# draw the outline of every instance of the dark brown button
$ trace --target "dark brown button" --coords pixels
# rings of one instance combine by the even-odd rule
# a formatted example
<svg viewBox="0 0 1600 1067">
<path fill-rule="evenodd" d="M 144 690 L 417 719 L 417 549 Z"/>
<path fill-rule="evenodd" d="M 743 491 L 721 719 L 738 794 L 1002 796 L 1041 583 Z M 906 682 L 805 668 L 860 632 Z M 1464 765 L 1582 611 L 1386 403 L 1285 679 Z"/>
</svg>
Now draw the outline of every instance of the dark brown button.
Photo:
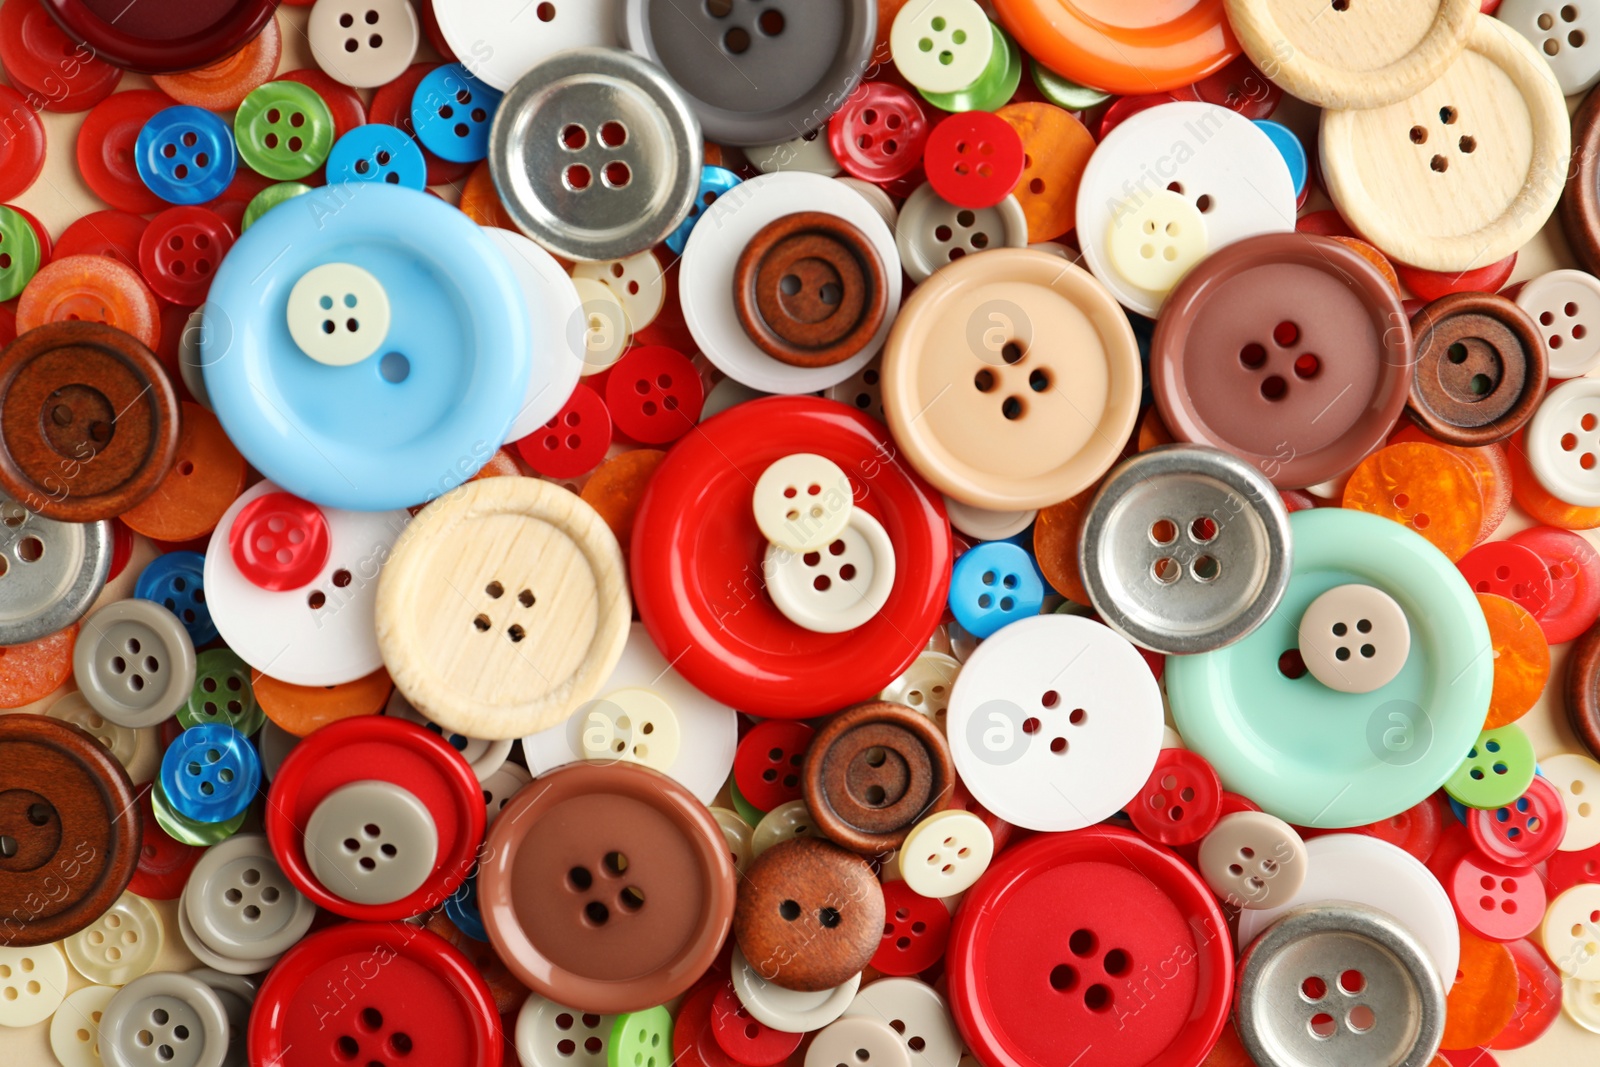
<svg viewBox="0 0 1600 1067">
<path fill-rule="evenodd" d="M 1600 760 L 1600 623 L 1596 623 L 1573 643 L 1568 660 L 1564 697 L 1566 708 L 1571 725 L 1594 759 Z"/>
<path fill-rule="evenodd" d="M 0 354 L 0 487 L 24 506 L 50 519 L 88 523 L 114 517 L 150 497 L 175 460 L 179 425 L 178 399 L 156 356 L 138 340 L 110 326 L 80 321 L 46 324 L 21 335 Z"/>
<path fill-rule="evenodd" d="M 856 227 L 843 219 L 822 212 L 803 212 L 782 217 L 760 230 L 741 253 L 734 275 L 735 305 L 742 327 L 758 347 L 777 360 L 799 367 L 822 367 L 840 363 L 859 353 L 877 332 L 887 312 L 887 278 L 872 242 Z"/>
<path fill-rule="evenodd" d="M 104 746 L 78 727 L 39 715 L 17 714 L 0 717 L 0 945 L 33 946 L 63 939 L 95 922 L 125 890 L 137 866 L 141 835 L 133 787 L 123 767 Z"/>
<path fill-rule="evenodd" d="M 535 992 L 572 1009 L 605 1014 L 643 1010 L 667 1002 L 689 988 L 713 963 L 729 930 L 735 900 L 734 871 L 722 831 L 705 806 L 673 779 L 640 765 L 579 762 L 551 771 L 522 789 L 501 811 L 490 831 L 478 884 L 480 911 L 492 945 L 513 974 Z"/>
<path fill-rule="evenodd" d="M 1547 378 L 1547 356 L 1544 341 L 1531 317 L 1510 299 L 1494 294 L 1468 292 L 1449 294 L 1423 307 L 1411 320 L 1416 362 L 1407 408 L 1412 418 L 1432 435 L 1450 444 L 1477 447 L 1507 438 L 1529 421 L 1542 398 Z"/>
<path fill-rule="evenodd" d="M 886 907 L 880 885 L 868 863 L 858 855 L 817 838 L 796 837 L 770 847 L 751 863 L 740 882 L 732 926 L 739 948 L 759 975 L 779 986 L 797 991 L 820 991 L 837 986 L 866 968 L 882 938 Z"/>
<path fill-rule="evenodd" d="M 1588 93 L 1572 118 L 1571 162 L 1565 187 L 1558 206 L 1560 221 L 1572 251 L 1584 269 L 1593 274 L 1600 274 L 1600 94 Z"/>
<path fill-rule="evenodd" d="M 950 750 L 933 720 L 902 705 L 878 701 L 851 709 L 832 718 L 816 735 L 808 750 L 802 773 L 804 797 L 818 830 L 835 842 L 862 854 L 884 854 L 898 848 L 916 823 L 948 805 L 955 776 Z"/>
</svg>

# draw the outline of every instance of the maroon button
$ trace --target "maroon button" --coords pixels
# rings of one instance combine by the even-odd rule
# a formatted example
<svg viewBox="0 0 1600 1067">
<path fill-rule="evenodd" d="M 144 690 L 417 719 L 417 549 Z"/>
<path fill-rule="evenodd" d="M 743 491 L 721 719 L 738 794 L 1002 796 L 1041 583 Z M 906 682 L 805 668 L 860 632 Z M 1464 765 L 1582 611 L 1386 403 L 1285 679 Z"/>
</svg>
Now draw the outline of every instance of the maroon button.
<svg viewBox="0 0 1600 1067">
<path fill-rule="evenodd" d="M 1263 120 L 1271 117 L 1283 95 L 1282 89 L 1266 78 L 1247 57 L 1241 55 L 1221 69 L 1188 87 L 1174 91 L 1172 95 L 1176 100 L 1191 99 L 1228 108 L 1251 120 Z"/>
<path fill-rule="evenodd" d="M 1252 462 L 1278 487 L 1298 488 L 1317 484 L 1347 471 L 1384 440 L 1406 404 L 1412 377 L 1412 336 L 1397 295 L 1382 274 L 1359 253 L 1333 239 L 1301 233 L 1263 235 L 1228 245 L 1200 262 L 1171 292 L 1156 326 L 1149 363 L 1153 389 L 1162 420 L 1179 440 L 1211 445 Z"/>
<path fill-rule="evenodd" d="M 198 206 L 180 206 L 167 209 L 154 217 L 140 239 L 138 269 L 153 292 L 172 303 L 194 308 L 203 302 L 217 267 L 236 237 L 226 222 L 213 211 Z"/>
<path fill-rule="evenodd" d="M 1495 541 L 1480 545 L 1472 550 L 1456 564 L 1475 592 L 1498 595 L 1514 601 L 1538 619 L 1552 602 L 1553 580 L 1542 559 L 1531 548 L 1509 541 Z"/>
<path fill-rule="evenodd" d="M 1454 293 L 1428 304 L 1411 319 L 1416 361 L 1408 408 L 1411 417 L 1432 435 L 1452 445 L 1479 446 L 1508 438 L 1530 420 L 1542 397 L 1548 373 L 1546 347 L 1536 325 L 1524 310 L 1504 297 L 1486 293 Z"/>
<path fill-rule="evenodd" d="M 612 439 L 612 419 L 599 394 L 587 384 L 580 382 L 561 411 L 541 428 L 516 442 L 517 451 L 535 472 L 550 478 L 573 478 L 593 470 L 605 456 Z"/>
<path fill-rule="evenodd" d="M 656 445 L 669 443 L 684 435 L 698 423 L 704 400 L 704 387 L 699 373 L 687 357 L 666 346 L 646 345 L 632 347 L 607 374 L 605 386 L 606 405 L 617 430 L 641 444 Z"/>
<path fill-rule="evenodd" d="M 801 773 L 804 756 L 815 735 L 815 730 L 804 722 L 770 719 L 757 724 L 740 741 L 736 750 L 733 771 L 735 783 L 743 797 L 760 812 L 769 812 L 781 804 L 801 798 L 802 793 Z"/>
<path fill-rule="evenodd" d="M 51 14 L 71 38 L 89 45 L 97 56 L 116 66 L 146 74 L 174 73 L 206 66 L 235 53 L 255 37 L 273 17 L 279 0 L 212 0 L 198 4 L 187 0 L 143 0 L 131 4 L 121 0 L 44 0 Z"/>
<path fill-rule="evenodd" d="M 927 118 L 916 96 L 900 86 L 882 82 L 863 82 L 828 123 L 829 145 L 842 168 L 851 176 L 871 182 L 889 182 L 909 175 L 921 160 L 929 129 Z"/>
<path fill-rule="evenodd" d="M 330 541 L 326 520 L 318 506 L 285 492 L 264 494 L 247 504 L 234 519 L 229 531 L 229 547 L 236 566 L 247 579 L 261 589 L 278 592 L 304 587 L 318 575 L 329 558 Z"/>
<path fill-rule="evenodd" d="M 958 207 L 976 210 L 994 206 L 1009 196 L 1023 172 L 1026 156 L 1021 138 L 1011 125 L 995 114 L 985 111 L 969 111 L 949 115 L 935 126 L 927 141 L 924 163 L 929 183 L 941 198 Z"/>
</svg>

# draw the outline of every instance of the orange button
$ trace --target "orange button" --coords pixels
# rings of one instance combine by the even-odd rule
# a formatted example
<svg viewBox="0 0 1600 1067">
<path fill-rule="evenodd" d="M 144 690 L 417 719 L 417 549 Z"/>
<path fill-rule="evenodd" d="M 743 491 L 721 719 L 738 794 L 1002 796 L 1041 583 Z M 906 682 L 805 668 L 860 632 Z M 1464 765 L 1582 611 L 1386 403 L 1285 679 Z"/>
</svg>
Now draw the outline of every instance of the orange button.
<svg viewBox="0 0 1600 1067">
<path fill-rule="evenodd" d="M 157 541 L 182 542 L 209 535 L 229 506 L 244 489 L 247 468 L 244 459 L 226 435 L 215 415 L 195 403 L 183 402 L 176 462 L 150 497 L 121 516 L 124 523 L 135 531 Z"/>
<path fill-rule="evenodd" d="M 1474 544 L 1481 544 L 1492 536 L 1507 515 L 1512 501 L 1512 476 L 1504 445 L 1498 442 L 1480 446 L 1457 446 L 1441 442 L 1414 423 L 1407 422 L 1387 439 L 1390 445 L 1409 441 L 1425 443 L 1448 450 L 1465 460 L 1471 465 L 1483 499 L 1483 519 Z"/>
<path fill-rule="evenodd" d="M 0 646 L 0 708 L 7 709 L 24 707 L 48 695 L 65 683 L 72 673 L 74 647 L 80 624 L 74 623 L 62 631 L 23 645 Z"/>
<path fill-rule="evenodd" d="M 1052 71 L 1081 84 L 1119 95 L 1153 94 L 1188 86 L 1225 66 L 1242 52 L 1225 17 L 1223 0 L 1163 0 L 1159 2 L 1116 0 L 993 0 L 1000 24 L 1016 38 L 1022 48 Z"/>
<path fill-rule="evenodd" d="M 1028 242 L 1034 243 L 1056 239 L 1074 228 L 1079 182 L 1096 143 L 1084 125 L 1062 108 L 1043 102 L 1024 102 L 1004 106 L 995 113 L 1015 129 L 1022 141 L 1025 154 L 1024 169 L 1013 192 L 1024 211 L 1028 227 Z"/>
<path fill-rule="evenodd" d="M 153 350 L 159 347 L 160 323 L 158 302 L 135 270 L 107 256 L 85 254 L 63 257 L 41 268 L 28 283 L 19 298 L 16 310 L 16 329 L 19 334 L 40 325 L 57 321 L 76 320 L 105 323 L 134 337 Z"/>
<path fill-rule="evenodd" d="M 239 51 L 210 65 L 178 74 L 154 75 L 152 79 L 157 87 L 181 103 L 220 112 L 235 110 L 250 92 L 275 76 L 283 47 L 276 19 L 267 22 L 260 33 Z"/>
<path fill-rule="evenodd" d="M 1489 627 L 1490 639 L 1495 655 L 1492 694 L 1484 729 L 1493 729 L 1513 722 L 1528 712 L 1539 699 L 1549 678 L 1551 665 L 1549 645 L 1540 626 L 1528 611 L 1510 599 L 1491 594 L 1479 593 L 1477 598 Z"/>
<path fill-rule="evenodd" d="M 387 671 L 381 667 L 372 673 L 354 681 L 331 686 L 298 686 L 252 671 L 253 691 L 259 705 L 270 720 L 289 733 L 302 737 L 329 723 L 352 717 L 377 714 L 383 710 L 393 690 L 393 684 Z"/>
<path fill-rule="evenodd" d="M 1137 435 L 1136 450 L 1142 452 L 1160 446 L 1175 443 L 1175 439 L 1165 425 L 1160 416 L 1158 408 L 1152 404 L 1140 419 Z"/>
<path fill-rule="evenodd" d="M 1473 464 L 1450 449 L 1417 441 L 1386 446 L 1363 460 L 1348 479 L 1343 496 L 1343 506 L 1393 519 L 1426 538 L 1455 562 L 1474 546 L 1483 518 L 1483 500 Z"/>
<path fill-rule="evenodd" d="M 629 550 L 636 512 L 646 486 L 665 455 L 662 451 L 651 449 L 638 449 L 615 456 L 604 462 L 591 474 L 580 495 L 601 516 L 617 538 L 626 558 Z"/>
<path fill-rule="evenodd" d="M 468 481 L 475 481 L 483 478 L 509 476 L 522 476 L 523 472 L 518 465 L 516 460 L 507 449 L 501 448 L 495 452 L 480 470 L 472 476 Z"/>
<path fill-rule="evenodd" d="M 1480 939 L 1464 927 L 1459 927 L 1460 953 L 1455 984 L 1450 989 L 1447 999 L 1447 1017 L 1441 1047 L 1452 1050 L 1470 1049 L 1483 1045 L 1497 1037 L 1511 1019 L 1518 999 L 1518 972 L 1510 951 L 1505 945 Z"/>
<path fill-rule="evenodd" d="M 1257 1067 L 1244 1048 L 1230 1019 L 1225 1025 L 1217 1043 L 1199 1067 Z"/>
<path fill-rule="evenodd" d="M 1093 496 L 1099 488 L 1098 484 L 1069 499 L 1039 510 L 1034 525 L 1033 544 L 1036 561 L 1047 582 L 1060 594 L 1081 605 L 1090 605 L 1090 599 L 1083 582 L 1079 565 L 1079 550 L 1084 522 Z"/>
<path fill-rule="evenodd" d="M 493 183 L 487 161 L 479 163 L 468 175 L 462 187 L 459 205 L 459 209 L 480 226 L 501 228 L 520 233 L 514 222 L 504 208 Z"/>
<path fill-rule="evenodd" d="M 1396 270 L 1387 258 L 1377 248 L 1366 242 L 1352 237 L 1334 235 L 1331 239 L 1348 246 L 1370 262 L 1389 283 L 1397 296 L 1402 296 L 1400 283 Z"/>
</svg>

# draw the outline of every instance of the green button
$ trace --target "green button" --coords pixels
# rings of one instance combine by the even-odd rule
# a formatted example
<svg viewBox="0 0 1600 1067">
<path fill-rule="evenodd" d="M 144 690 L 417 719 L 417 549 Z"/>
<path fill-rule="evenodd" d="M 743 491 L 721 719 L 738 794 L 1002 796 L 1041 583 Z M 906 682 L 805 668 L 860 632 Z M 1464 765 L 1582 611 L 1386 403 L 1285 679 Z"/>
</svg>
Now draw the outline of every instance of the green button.
<svg viewBox="0 0 1600 1067">
<path fill-rule="evenodd" d="M 918 90 L 925 100 L 944 111 L 953 113 L 977 110 L 993 111 L 1005 105 L 1016 91 L 1020 83 L 1023 66 L 1022 55 L 1016 42 L 995 23 L 991 23 L 995 44 L 989 63 L 984 72 L 972 85 L 952 93 L 931 93 Z"/>
<path fill-rule="evenodd" d="M 1090 109 L 1112 99 L 1112 95 L 1096 89 L 1080 85 L 1046 68 L 1036 60 L 1031 60 L 1031 69 L 1034 82 L 1040 92 L 1048 101 L 1068 110 L 1079 111 Z"/>
<path fill-rule="evenodd" d="M 198 847 L 209 847 L 229 838 L 239 831 L 249 813 L 248 809 L 232 819 L 219 823 L 204 823 L 189 818 L 173 809 L 158 778 L 151 786 L 152 807 L 157 825 L 171 837 L 183 843 Z"/>
<path fill-rule="evenodd" d="M 40 267 L 41 249 L 37 234 L 22 213 L 8 206 L 0 205 L 0 300 L 8 300 L 18 296 Z"/>
<path fill-rule="evenodd" d="M 248 738 L 258 730 L 266 719 L 253 694 L 250 668 L 233 651 L 223 648 L 209 650 L 198 654 L 196 661 L 196 680 L 188 700 L 177 712 L 178 722 L 186 728 L 209 723 L 221 723 L 230 726 Z"/>
<path fill-rule="evenodd" d="M 1533 748 L 1525 733 L 1516 724 L 1509 724 L 1480 734 L 1465 760 L 1444 785 L 1445 792 L 1462 804 L 1472 808 L 1492 809 L 1511 804 L 1526 792 L 1535 774 L 1536 760 Z"/>
<path fill-rule="evenodd" d="M 644 1011 L 620 1014 L 615 1019 L 607 1049 L 607 1067 L 669 1067 L 673 1060 L 672 1039 L 673 1019 L 665 1006 L 658 1006 Z"/>
<path fill-rule="evenodd" d="M 242 218 L 241 231 L 246 230 L 257 220 L 271 209 L 296 197 L 312 191 L 311 187 L 299 182 L 279 182 L 264 189 L 253 197 L 248 204 Z"/>
<path fill-rule="evenodd" d="M 728 783 L 729 791 L 736 813 L 753 828 L 760 822 L 764 814 L 742 795 L 732 775 L 729 776 Z"/>
<path fill-rule="evenodd" d="M 307 86 L 291 81 L 266 82 L 250 93 L 239 106 L 233 123 L 239 155 L 244 162 L 263 176 L 279 181 L 299 179 L 312 173 L 325 162 L 334 141 L 334 125 L 331 113 L 319 94 Z"/>
</svg>

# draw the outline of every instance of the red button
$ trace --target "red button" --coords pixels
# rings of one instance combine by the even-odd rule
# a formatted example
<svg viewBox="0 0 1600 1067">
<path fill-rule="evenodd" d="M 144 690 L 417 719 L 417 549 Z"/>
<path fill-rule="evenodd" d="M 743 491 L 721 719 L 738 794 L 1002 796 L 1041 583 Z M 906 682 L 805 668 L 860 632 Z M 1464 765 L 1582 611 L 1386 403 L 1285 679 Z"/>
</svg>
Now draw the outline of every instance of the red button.
<svg viewBox="0 0 1600 1067">
<path fill-rule="evenodd" d="M 929 183 L 941 198 L 959 207 L 977 210 L 994 206 L 1009 196 L 1023 172 L 1025 161 L 1024 145 L 1016 130 L 1002 118 L 987 111 L 968 111 L 950 115 L 939 122 L 928 137 L 924 157 L 924 165 Z"/>
<path fill-rule="evenodd" d="M 1487 857 L 1513 867 L 1527 868 L 1551 858 L 1556 852 L 1566 829 L 1566 809 L 1560 793 L 1545 778 L 1536 776 L 1523 796 L 1509 805 L 1495 809 L 1468 809 L 1466 826 L 1474 845 Z"/>
<path fill-rule="evenodd" d="M 235 239 L 235 234 L 224 220 L 213 211 L 197 206 L 171 207 L 155 216 L 142 236 L 139 248 L 139 271 L 156 295 L 172 303 L 192 307 L 203 303 L 217 267 Z"/>
<path fill-rule="evenodd" d="M 42 172 L 45 156 L 45 130 L 36 113 L 14 89 L 0 85 L 0 115 L 6 116 L 4 134 L 0 139 L 0 202 L 13 200 L 30 187 Z"/>
<path fill-rule="evenodd" d="M 916 96 L 901 86 L 882 82 L 865 82 L 860 85 L 828 123 L 829 145 L 841 167 L 851 176 L 871 182 L 889 182 L 909 175 L 922 159 L 930 128 L 928 120 Z"/>
<path fill-rule="evenodd" d="M 1271 117 L 1283 95 L 1282 89 L 1266 78 L 1246 56 L 1241 55 L 1218 71 L 1183 89 L 1175 91 L 1172 95 L 1177 100 L 1194 100 L 1225 107 L 1251 120 L 1263 120 Z"/>
<path fill-rule="evenodd" d="M 143 0 L 136 4 L 108 4 L 95 0 L 48 0 L 53 16 L 73 38 L 84 41 L 93 53 L 123 69 L 156 74 L 201 68 L 239 52 L 273 22 L 278 0 L 210 0 L 204 3 L 192 3 L 187 0 Z"/>
<path fill-rule="evenodd" d="M 56 242 L 54 254 L 59 257 L 88 254 L 107 256 L 134 270 L 139 270 L 139 243 L 150 222 L 140 216 L 124 211 L 112 209 L 93 212 L 83 216 L 68 226 Z"/>
<path fill-rule="evenodd" d="M 1550 605 L 1553 593 L 1553 582 L 1548 569 L 1541 558 L 1531 548 L 1509 541 L 1497 541 L 1483 544 L 1472 550 L 1457 563 L 1458 568 L 1476 592 L 1502 596 L 1520 605 L 1537 619 Z"/>
<path fill-rule="evenodd" d="M 139 803 L 142 830 L 141 845 L 136 870 L 128 886 L 129 891 L 148 899 L 174 900 L 178 898 L 191 872 L 205 849 L 177 841 L 168 835 L 155 820 L 152 806 L 151 785 L 147 783 L 139 788 Z"/>
<path fill-rule="evenodd" d="M 130 560 L 134 543 L 133 532 L 118 518 L 112 518 L 112 553 L 108 581 L 115 581 Z"/>
<path fill-rule="evenodd" d="M 743 1067 L 722 1049 L 712 1032 L 712 1006 L 725 976 L 709 974 L 686 994 L 674 1023 L 673 1038 L 673 1067 Z"/>
<path fill-rule="evenodd" d="M 1461 292 L 1496 293 L 1510 278 L 1516 266 L 1517 254 L 1513 253 L 1504 259 L 1480 268 L 1460 273 L 1447 273 L 1424 270 L 1397 262 L 1393 263 L 1397 275 L 1406 288 L 1423 300 L 1430 302 L 1452 293 Z"/>
<path fill-rule="evenodd" d="M 725 981 L 712 1000 L 710 1014 L 711 1030 L 717 1044 L 738 1063 L 750 1067 L 773 1067 L 788 1058 L 798 1047 L 804 1035 L 772 1029 L 753 1018 L 738 998 L 731 981 Z"/>
<path fill-rule="evenodd" d="M 137 137 L 146 122 L 161 110 L 178 105 L 175 100 L 158 90 L 137 89 L 113 94 L 95 106 L 85 118 L 79 130 L 76 146 L 76 157 L 80 174 L 93 193 L 112 207 L 135 214 L 149 214 L 163 210 L 168 204 L 148 189 L 139 176 L 134 162 Z"/>
<path fill-rule="evenodd" d="M 951 913 L 942 901 L 915 893 L 902 879 L 882 883 L 885 906 L 885 929 L 879 948 L 871 960 L 871 967 L 889 976 L 911 976 L 925 971 L 945 955 L 951 924 Z"/>
<path fill-rule="evenodd" d="M 1507 942 L 1526 936 L 1539 926 L 1547 901 L 1546 894 L 1538 874 L 1530 869 L 1509 867 L 1469 850 L 1456 864 L 1446 887 L 1463 924 L 1474 933 L 1487 940 Z"/>
<path fill-rule="evenodd" d="M 1179 845 L 1197 841 L 1212 829 L 1220 817 L 1222 790 L 1218 774 L 1203 757 L 1187 749 L 1168 748 L 1161 750 L 1154 768 L 1140 793 L 1128 804 L 1127 811 L 1135 829 L 1152 840 L 1167 845 Z"/>
<path fill-rule="evenodd" d="M 1547 878 L 1550 885 L 1549 894 L 1554 896 L 1580 883 L 1600 884 L 1600 844 L 1582 851 L 1559 851 L 1549 858 L 1547 869 Z"/>
<path fill-rule="evenodd" d="M 1518 996 L 1511 1020 L 1496 1038 L 1488 1046 L 1499 1051 L 1525 1047 L 1547 1032 L 1561 1012 L 1562 982 L 1560 975 L 1538 947 L 1525 938 L 1508 943 L 1518 972 Z"/>
<path fill-rule="evenodd" d="M 1590 627 L 1600 616 L 1600 553 L 1582 536 L 1571 531 L 1548 527 L 1536 527 L 1520 531 L 1507 539 L 1511 543 L 1528 547 L 1542 559 L 1553 581 L 1549 603 L 1543 612 L 1534 614 L 1550 645 L 1571 641 Z"/>
<path fill-rule="evenodd" d="M 698 423 L 704 401 L 704 387 L 699 373 L 688 358 L 673 349 L 662 346 L 634 346 L 607 373 L 605 387 L 606 405 L 617 430 L 641 444 L 657 445 L 670 443 L 683 436 Z"/>
<path fill-rule="evenodd" d="M 1097 139 L 1103 141 L 1109 133 L 1124 121 L 1145 110 L 1174 101 L 1174 96 L 1169 93 L 1156 94 L 1119 97 L 1109 105 L 1101 119 Z"/>
<path fill-rule="evenodd" d="M 764 813 L 802 796 L 801 769 L 804 755 L 816 731 L 805 723 L 775 719 L 758 723 L 740 741 L 736 750 L 733 772 L 740 794 L 755 808 Z"/>
<path fill-rule="evenodd" d="M 612 420 L 604 402 L 590 385 L 580 382 L 561 411 L 541 428 L 516 442 L 517 451 L 535 472 L 551 478 L 573 478 L 593 470 L 603 459 L 612 441 Z"/>
<path fill-rule="evenodd" d="M 250 1015 L 248 1046 L 250 1062 L 285 1067 L 339 1063 L 417 1063 L 435 1067 L 502 1067 L 504 1050 L 494 1000 L 486 982 L 461 952 L 434 933 L 401 923 L 346 923 L 311 934 L 289 950 L 263 980 Z"/>
<path fill-rule="evenodd" d="M 235 564 L 246 578 L 261 589 L 280 592 L 301 588 L 314 580 L 326 563 L 330 552 L 330 540 L 326 520 L 318 506 L 285 492 L 265 494 L 252 501 L 237 514 L 229 530 L 229 545 Z"/>
<path fill-rule="evenodd" d="M 39 0 L 10 0 L 0 7 L 0 61 L 14 86 L 29 93 L 31 103 L 51 112 L 76 112 L 89 108 L 113 92 L 121 79 L 122 70 L 97 57 L 93 49 L 70 38 L 52 19 Z"/>
<path fill-rule="evenodd" d="M 1439 792 L 1435 792 L 1411 808 L 1388 818 L 1365 826 L 1352 828 L 1349 832 L 1366 834 L 1383 840 L 1404 850 L 1421 862 L 1426 864 L 1432 856 L 1443 833 L 1444 819 L 1450 818 L 1452 825 L 1456 825 L 1453 816 L 1448 814 L 1448 805 Z"/>
<path fill-rule="evenodd" d="M 400 76 L 375 91 L 367 110 L 369 123 L 393 125 L 415 138 L 415 132 L 411 115 L 412 101 L 417 85 L 441 63 L 415 63 L 408 67 Z M 422 151 L 426 166 L 426 182 L 430 186 L 460 182 L 471 170 L 474 164 L 445 161 L 423 146 Z"/>
</svg>

